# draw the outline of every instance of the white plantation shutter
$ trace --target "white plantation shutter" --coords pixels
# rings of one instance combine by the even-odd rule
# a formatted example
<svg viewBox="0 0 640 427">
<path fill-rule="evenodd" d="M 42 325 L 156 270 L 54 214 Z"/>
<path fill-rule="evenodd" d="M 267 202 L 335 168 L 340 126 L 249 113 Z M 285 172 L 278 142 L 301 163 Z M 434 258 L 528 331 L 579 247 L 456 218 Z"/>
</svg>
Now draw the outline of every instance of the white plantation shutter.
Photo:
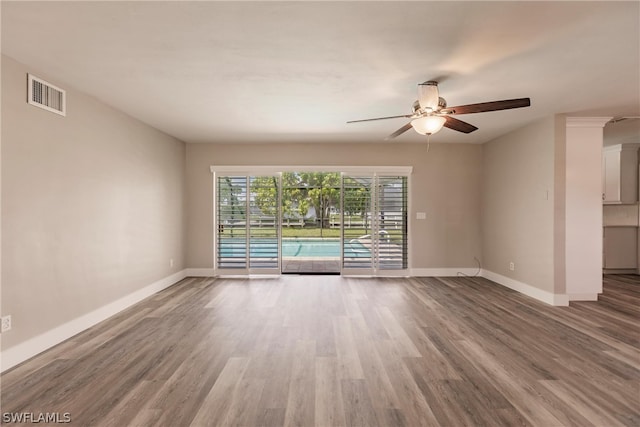
<svg viewBox="0 0 640 427">
<path fill-rule="evenodd" d="M 279 274 L 280 257 L 279 220 L 279 176 L 220 175 L 216 177 L 215 256 L 216 268 L 219 274 Z M 262 189 L 269 190 L 273 197 L 260 207 L 256 202 L 256 194 Z M 264 213 L 261 209 L 269 209 L 268 213 Z"/>
</svg>

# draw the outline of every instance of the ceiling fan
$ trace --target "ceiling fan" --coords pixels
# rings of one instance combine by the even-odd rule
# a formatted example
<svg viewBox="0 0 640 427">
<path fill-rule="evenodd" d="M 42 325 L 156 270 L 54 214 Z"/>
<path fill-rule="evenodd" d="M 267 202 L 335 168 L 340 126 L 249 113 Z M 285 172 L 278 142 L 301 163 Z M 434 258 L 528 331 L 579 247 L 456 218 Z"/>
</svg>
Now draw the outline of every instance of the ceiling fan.
<svg viewBox="0 0 640 427">
<path fill-rule="evenodd" d="M 408 118 L 413 119 L 384 139 L 392 139 L 402 134 L 413 127 L 421 135 L 432 135 L 444 127 L 464 133 L 470 133 L 478 129 L 477 127 L 453 117 L 453 115 L 486 112 L 526 107 L 530 106 L 530 98 L 522 98 L 487 102 L 451 107 L 447 107 L 445 99 L 439 96 L 438 81 L 427 81 L 418 85 L 418 99 L 413 104 L 413 114 L 348 121 L 347 123 L 353 123 L 398 118 Z"/>
</svg>

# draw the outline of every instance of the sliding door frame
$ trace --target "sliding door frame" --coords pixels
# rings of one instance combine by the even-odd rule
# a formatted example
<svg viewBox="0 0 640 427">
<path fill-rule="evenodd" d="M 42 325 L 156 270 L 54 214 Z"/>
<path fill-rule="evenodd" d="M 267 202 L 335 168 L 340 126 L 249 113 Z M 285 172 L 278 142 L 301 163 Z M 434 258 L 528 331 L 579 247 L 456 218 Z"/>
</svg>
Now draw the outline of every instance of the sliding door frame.
<svg viewBox="0 0 640 427">
<path fill-rule="evenodd" d="M 281 274 L 279 266 L 278 272 L 270 271 L 250 270 L 248 263 L 246 269 L 237 269 L 231 270 L 218 268 L 218 249 L 217 216 L 218 210 L 217 177 L 222 176 L 273 176 L 279 176 L 278 195 L 278 204 L 282 205 L 282 172 L 335 172 L 340 173 L 344 176 L 367 175 L 380 177 L 407 176 L 407 236 L 410 240 L 407 249 L 407 269 L 383 270 L 373 269 L 369 275 L 388 276 L 408 276 L 412 265 L 411 235 L 412 225 L 411 175 L 413 170 L 411 166 L 302 166 L 266 166 L 262 165 L 252 166 L 245 165 L 239 166 L 219 165 L 221 166 L 209 166 L 213 177 L 213 213 L 212 217 L 213 225 L 213 257 L 214 275 Z M 278 265 L 281 266 L 282 259 L 281 206 L 277 215 L 279 229 L 278 234 Z M 350 275 L 352 271 L 344 271 L 343 264 L 343 226 L 341 223 L 341 237 L 340 262 L 342 275 Z M 342 223 L 344 211 L 341 206 Z M 247 197 L 249 197 L 250 188 L 247 188 Z"/>
</svg>

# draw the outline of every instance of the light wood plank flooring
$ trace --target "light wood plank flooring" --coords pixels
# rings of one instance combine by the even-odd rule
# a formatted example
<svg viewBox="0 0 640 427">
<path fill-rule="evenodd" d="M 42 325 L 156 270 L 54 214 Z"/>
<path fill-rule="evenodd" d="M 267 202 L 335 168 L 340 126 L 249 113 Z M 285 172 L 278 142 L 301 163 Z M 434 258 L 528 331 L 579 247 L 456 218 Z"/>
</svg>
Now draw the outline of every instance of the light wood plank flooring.
<svg viewBox="0 0 640 427">
<path fill-rule="evenodd" d="M 311 426 L 636 426 L 640 425 L 640 355 L 639 350 L 640 284 L 637 276 L 606 276 L 600 302 L 572 303 L 570 307 L 551 307 L 480 278 L 360 279 L 335 276 L 284 276 L 270 279 L 218 279 L 188 278 L 2 375 L 2 413 L 70 413 L 72 425 L 127 426 L 275 426 L 288 425 Z"/>
</svg>

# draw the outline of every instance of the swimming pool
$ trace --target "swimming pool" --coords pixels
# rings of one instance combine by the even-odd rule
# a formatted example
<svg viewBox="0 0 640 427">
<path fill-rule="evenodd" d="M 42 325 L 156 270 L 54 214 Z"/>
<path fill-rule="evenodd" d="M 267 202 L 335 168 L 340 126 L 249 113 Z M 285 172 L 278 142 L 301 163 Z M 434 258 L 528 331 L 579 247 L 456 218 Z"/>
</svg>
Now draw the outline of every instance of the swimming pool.
<svg viewBox="0 0 640 427">
<path fill-rule="evenodd" d="M 322 239 L 286 238 L 282 240 L 282 257 L 336 258 L 340 258 L 340 239 Z M 277 256 L 277 239 L 260 238 L 252 241 L 250 247 L 250 257 L 255 258 L 269 258 Z M 236 238 L 226 238 L 218 242 L 220 256 L 237 258 L 246 256 L 245 240 Z M 356 240 L 352 241 L 348 241 L 344 243 L 344 254 L 345 258 L 371 258 L 370 252 L 366 247 Z"/>
</svg>

